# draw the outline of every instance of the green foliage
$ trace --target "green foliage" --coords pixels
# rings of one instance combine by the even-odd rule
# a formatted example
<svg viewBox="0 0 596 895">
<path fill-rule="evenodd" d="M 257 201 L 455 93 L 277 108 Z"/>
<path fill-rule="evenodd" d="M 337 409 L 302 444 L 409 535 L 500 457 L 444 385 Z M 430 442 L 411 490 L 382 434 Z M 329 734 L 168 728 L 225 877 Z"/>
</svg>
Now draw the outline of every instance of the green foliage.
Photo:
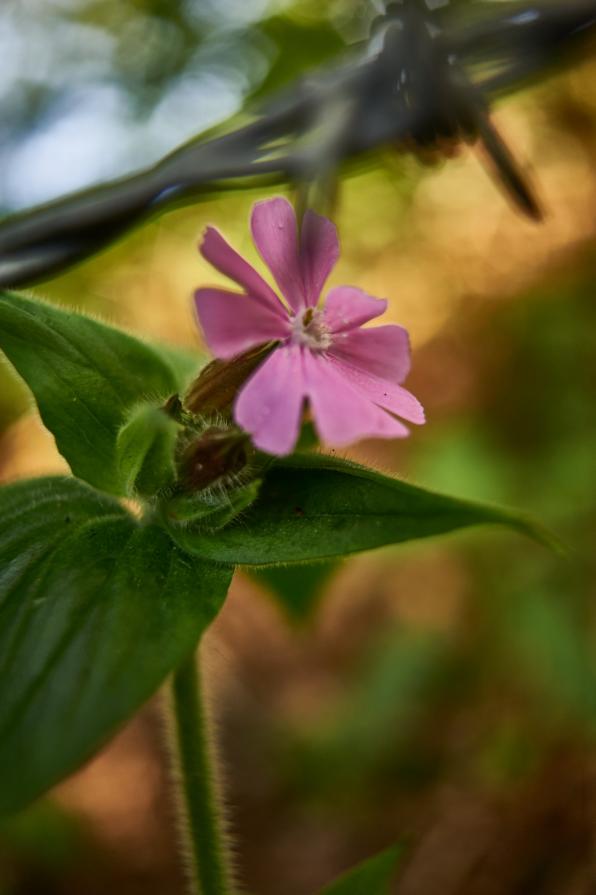
<svg viewBox="0 0 596 895">
<path fill-rule="evenodd" d="M 214 536 L 202 530 L 188 527 L 173 534 L 178 544 L 191 553 L 222 562 L 262 566 L 322 560 L 410 540 L 442 534 L 478 524 L 502 524 L 543 541 L 544 535 L 525 518 L 505 510 L 436 494 L 345 461 L 320 455 L 303 455 L 290 458 L 274 465 L 267 474 L 257 500 L 244 515 Z"/>
<path fill-rule="evenodd" d="M 119 431 L 117 438 L 117 456 L 118 466 L 125 493 L 151 496 L 175 482 L 176 472 L 174 458 L 176 442 L 179 427 L 164 411 L 151 405 L 143 404 L 133 409 L 128 420 Z"/>
<path fill-rule="evenodd" d="M 0 346 L 33 393 L 43 419 L 76 475 L 103 491 L 125 496 L 159 496 L 140 523 L 117 501 L 74 478 L 44 478 L 0 488 L 0 814 L 13 813 L 82 763 L 145 701 L 193 649 L 222 604 L 235 564 L 268 568 L 260 575 L 292 617 L 305 619 L 335 567 L 335 557 L 481 524 L 503 524 L 539 539 L 545 536 L 524 518 L 500 509 L 438 495 L 339 459 L 309 453 L 262 465 L 258 478 L 218 477 L 206 488 L 181 471 L 177 481 L 175 460 L 179 432 L 196 438 L 190 413 L 181 413 L 176 423 L 161 407 L 170 395 L 184 390 L 200 361 L 173 350 L 152 348 L 119 331 L 87 317 L 12 294 L 0 294 Z M 415 697 L 425 667 L 434 668 L 434 651 L 415 648 L 398 675 L 381 670 L 391 686 L 372 715 L 379 739 L 398 690 Z M 340 884 L 364 885 L 377 864 L 369 862 Z M 359 730 L 347 726 L 346 750 L 363 747 Z M 208 438 L 195 458 L 198 465 L 210 463 Z"/>
<path fill-rule="evenodd" d="M 85 830 L 80 820 L 49 800 L 40 800 L 28 810 L 19 814 L 0 824 L 0 866 L 2 866 L 2 846 L 8 846 L 14 855 L 36 868 L 42 868 L 47 873 L 58 876 L 74 866 L 89 860 L 91 849 Z M 0 887 L 0 892 L 5 895 L 5 890 Z"/>
<path fill-rule="evenodd" d="M 338 812 L 363 800 L 369 803 L 381 798 L 383 783 L 388 777 L 409 787 L 425 785 L 437 773 L 438 759 L 435 737 L 420 737 L 420 731 L 430 731 L 449 703 L 453 692 L 457 692 L 461 704 L 471 683 L 466 679 L 469 668 L 446 637 L 440 634 L 401 625 L 368 642 L 365 654 L 343 683 L 340 697 L 326 706 L 315 729 L 304 730 L 300 724 L 288 732 L 287 766 L 290 770 L 292 782 L 304 798 L 334 805 Z"/>
<path fill-rule="evenodd" d="M 25 387 L 0 359 L 0 434 L 4 432 L 20 415 L 26 411 L 28 403 L 28 397 Z"/>
<path fill-rule="evenodd" d="M 232 571 L 182 554 L 156 525 L 140 525 L 118 503 L 71 478 L 54 477 L 13 484 L 0 491 L 0 705 L 0 815 L 14 812 L 80 765 L 153 693 L 167 675 L 194 649 L 203 630 L 211 622 L 225 598 Z"/>
<path fill-rule="evenodd" d="M 596 664 L 591 643 L 587 642 L 585 628 L 574 606 L 573 593 L 568 591 L 563 598 L 561 592 L 549 592 L 545 588 L 534 585 L 508 596 L 502 620 L 504 639 L 521 669 L 531 694 L 540 694 L 547 703 L 551 714 L 563 714 L 583 720 L 593 729 L 596 723 Z"/>
<path fill-rule="evenodd" d="M 251 577 L 271 593 L 290 619 L 295 622 L 304 622 L 312 616 L 322 597 L 326 586 L 340 565 L 336 560 L 316 563 L 297 565 L 291 567 L 273 566 L 251 569 Z"/>
<path fill-rule="evenodd" d="M 70 465 L 74 474 L 102 490 L 119 495 L 125 494 L 127 473 L 119 469 L 116 443 L 118 431 L 134 406 L 143 401 L 162 402 L 180 387 L 172 366 L 153 349 L 127 334 L 86 316 L 14 294 L 2 293 L 0 297 L 0 347 L 32 391 L 44 423 L 54 436 L 58 449 Z"/>
<path fill-rule="evenodd" d="M 286 15 L 272 17 L 260 24 L 259 31 L 269 39 L 275 49 L 275 54 L 267 76 L 252 96 L 261 96 L 281 87 L 286 86 L 340 53 L 346 47 L 338 32 L 329 21 L 324 20 L 299 21 Z"/>
<path fill-rule="evenodd" d="M 207 356 L 198 351 L 191 350 L 175 345 L 150 342 L 149 346 L 165 360 L 174 372 L 177 384 L 178 391 L 183 394 L 208 360 Z"/>
<path fill-rule="evenodd" d="M 415 728 L 425 710 L 432 711 L 444 689 L 451 683 L 450 654 L 448 645 L 443 638 L 434 633 L 406 629 L 393 632 L 375 643 L 353 684 L 331 718 L 328 730 L 322 737 L 326 762 L 340 778 L 346 767 L 346 756 L 353 773 L 354 768 L 368 769 L 390 750 L 395 753 Z"/>
<path fill-rule="evenodd" d="M 320 895 L 389 895 L 391 881 L 401 852 L 396 846 L 388 849 L 376 856 L 365 861 L 343 875 L 330 885 L 321 890 Z"/>
<path fill-rule="evenodd" d="M 206 489 L 195 493 L 177 495 L 164 501 L 162 507 L 162 521 L 175 540 L 179 537 L 183 540 L 186 529 L 205 532 L 209 534 L 219 532 L 255 501 L 258 495 L 261 484 L 260 480 L 253 480 L 229 490 Z"/>
</svg>

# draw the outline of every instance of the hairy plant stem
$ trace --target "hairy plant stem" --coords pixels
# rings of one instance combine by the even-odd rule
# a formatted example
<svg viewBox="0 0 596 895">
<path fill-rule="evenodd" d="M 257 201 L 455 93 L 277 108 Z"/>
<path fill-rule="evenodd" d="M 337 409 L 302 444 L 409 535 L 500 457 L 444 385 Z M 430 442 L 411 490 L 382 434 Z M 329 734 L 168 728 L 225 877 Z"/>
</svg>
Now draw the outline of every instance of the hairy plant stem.
<svg viewBox="0 0 596 895">
<path fill-rule="evenodd" d="M 190 894 L 195 895 L 232 895 L 232 888 L 227 860 L 227 847 L 223 832 L 213 765 L 213 748 L 208 715 L 204 705 L 200 673 L 200 659 L 198 654 L 189 657 L 175 672 L 172 683 L 172 700 L 174 719 L 174 739 L 177 756 L 178 785 L 186 822 L 183 831 L 187 839 L 186 844 L 192 872 Z"/>
</svg>

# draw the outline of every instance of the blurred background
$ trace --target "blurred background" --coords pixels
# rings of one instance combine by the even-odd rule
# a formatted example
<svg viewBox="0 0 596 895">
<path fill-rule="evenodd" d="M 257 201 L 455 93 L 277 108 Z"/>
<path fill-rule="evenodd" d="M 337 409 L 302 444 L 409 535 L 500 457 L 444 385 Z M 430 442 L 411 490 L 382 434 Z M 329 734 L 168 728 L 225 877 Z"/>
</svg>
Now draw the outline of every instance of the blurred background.
<svg viewBox="0 0 596 895">
<path fill-rule="evenodd" d="M 403 895 L 589 895 L 596 893 L 596 550 L 596 56 L 516 94 L 495 109 L 495 122 L 533 173 L 547 216 L 540 227 L 519 218 L 492 183 L 473 149 L 439 167 L 428 167 L 389 148 L 342 184 L 337 210 L 343 253 L 331 284 L 352 283 L 390 301 L 390 317 L 409 328 L 415 353 L 409 387 L 427 408 L 428 424 L 405 442 L 360 444 L 349 455 L 428 487 L 523 509 L 540 519 L 571 547 L 565 559 L 503 531 L 486 530 L 385 550 L 315 569 L 236 577 L 230 596 L 203 649 L 224 760 L 229 822 L 237 840 L 237 876 L 252 895 L 309 895 L 348 866 L 397 841 L 404 847 L 395 890 Z M 148 164 L 193 135 L 239 113 L 249 102 L 329 58 L 365 33 L 371 8 L 363 3 L 248 0 L 3 0 L 0 10 L 0 209 L 7 213 Z M 168 793 L 166 741 L 161 699 L 157 697 L 94 761 L 0 831 L 0 895 L 152 895 L 183 892 L 173 805 Z M 246 228 L 250 205 L 263 193 L 231 192 L 221 198 L 169 213 L 75 270 L 35 289 L 35 294 L 90 311 L 147 336 L 202 350 L 189 305 L 193 287 L 218 280 L 195 250 L 203 227 L 215 223 L 240 251 L 258 264 Z M 5 481 L 64 468 L 52 441 L 29 410 L 30 400 L 5 365 L 0 370 L 0 478 Z"/>
</svg>

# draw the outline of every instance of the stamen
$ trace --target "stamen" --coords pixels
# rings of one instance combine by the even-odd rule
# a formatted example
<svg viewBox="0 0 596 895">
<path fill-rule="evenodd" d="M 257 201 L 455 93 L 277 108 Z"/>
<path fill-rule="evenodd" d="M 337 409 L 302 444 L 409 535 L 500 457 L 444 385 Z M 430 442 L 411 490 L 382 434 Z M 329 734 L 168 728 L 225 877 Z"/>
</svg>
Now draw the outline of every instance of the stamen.
<svg viewBox="0 0 596 895">
<path fill-rule="evenodd" d="M 302 315 L 295 317 L 292 330 L 292 341 L 296 344 L 303 345 L 313 351 L 324 351 L 329 348 L 332 342 L 331 335 L 323 320 L 322 312 L 309 307 Z"/>
</svg>

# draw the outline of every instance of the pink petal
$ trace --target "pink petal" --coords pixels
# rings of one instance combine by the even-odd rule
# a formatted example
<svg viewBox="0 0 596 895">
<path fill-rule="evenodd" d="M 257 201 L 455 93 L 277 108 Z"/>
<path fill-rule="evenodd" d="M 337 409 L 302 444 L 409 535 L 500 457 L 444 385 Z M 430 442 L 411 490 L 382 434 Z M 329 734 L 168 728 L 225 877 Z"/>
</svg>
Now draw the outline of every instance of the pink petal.
<svg viewBox="0 0 596 895">
<path fill-rule="evenodd" d="M 215 228 L 207 227 L 200 247 L 200 251 L 204 258 L 219 271 L 242 287 L 248 294 L 273 311 L 280 317 L 286 316 L 285 309 L 273 290 L 253 267 L 238 254 Z"/>
<path fill-rule="evenodd" d="M 309 209 L 305 214 L 302 224 L 300 244 L 300 260 L 307 304 L 312 307 L 317 304 L 325 283 L 339 256 L 340 250 L 336 227 L 330 220 Z"/>
<path fill-rule="evenodd" d="M 293 207 L 286 199 L 279 197 L 273 199 L 257 202 L 253 207 L 251 218 L 251 228 L 255 244 L 261 256 L 271 271 L 283 294 L 294 311 L 300 311 L 308 306 L 305 291 L 299 257 L 297 223 Z"/>
<path fill-rule="evenodd" d="M 413 394 L 401 386 L 357 369 L 348 364 L 329 355 L 339 372 L 361 393 L 376 404 L 385 409 L 412 423 L 422 425 L 425 421 L 425 415 L 423 407 Z"/>
<path fill-rule="evenodd" d="M 323 354 L 316 354 L 305 350 L 303 358 L 307 393 L 314 418 L 316 428 L 322 440 L 331 446 L 342 447 L 366 437 L 382 437 L 387 438 L 404 437 L 410 434 L 405 426 L 366 397 L 343 376 L 335 363 Z"/>
<path fill-rule="evenodd" d="M 291 453 L 299 436 L 304 397 L 304 383 L 302 363 L 302 349 L 298 346 L 282 346 L 274 351 L 245 384 L 237 396 L 234 408 L 234 417 L 239 426 L 249 432 L 256 447 L 269 453 L 281 456 Z"/>
<path fill-rule="evenodd" d="M 324 314 L 325 323 L 332 333 L 340 333 L 360 327 L 362 324 L 383 314 L 387 307 L 387 300 L 374 298 L 356 287 L 346 286 L 342 286 L 331 289 L 325 301 Z"/>
<path fill-rule="evenodd" d="M 403 327 L 395 325 L 388 325 L 365 329 L 361 328 L 340 333 L 333 339 L 333 344 L 329 351 L 332 355 L 358 369 L 391 382 L 400 383 L 407 377 L 410 369 L 410 350 L 408 333 Z"/>
<path fill-rule="evenodd" d="M 254 346 L 274 340 L 284 339 L 289 335 L 290 325 L 288 317 L 278 317 L 273 308 L 256 301 L 250 296 L 213 288 L 200 288 L 195 293 L 195 304 L 200 324 L 209 348 L 216 357 L 224 359 L 231 358 Z"/>
</svg>

